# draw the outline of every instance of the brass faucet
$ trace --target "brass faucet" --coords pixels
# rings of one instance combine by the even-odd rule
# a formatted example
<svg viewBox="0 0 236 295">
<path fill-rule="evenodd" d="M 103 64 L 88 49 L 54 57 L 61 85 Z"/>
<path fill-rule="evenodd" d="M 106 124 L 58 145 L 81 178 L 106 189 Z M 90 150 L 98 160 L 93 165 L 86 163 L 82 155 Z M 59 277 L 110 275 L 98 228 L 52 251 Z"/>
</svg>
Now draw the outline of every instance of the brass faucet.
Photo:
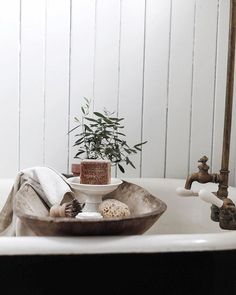
<svg viewBox="0 0 236 295">
<path fill-rule="evenodd" d="M 199 164 L 198 167 L 199 171 L 190 175 L 187 179 L 185 183 L 185 190 L 191 190 L 192 183 L 196 181 L 202 184 L 213 182 L 211 183 L 218 183 L 219 187 L 218 191 L 213 193 L 216 197 L 222 200 L 222 204 L 220 208 L 213 204 L 212 203 L 211 210 L 211 219 L 214 221 L 219 222 L 221 229 L 229 229 L 236 230 L 236 208 L 234 203 L 228 197 L 225 193 L 225 189 L 227 191 L 228 186 L 225 185 L 225 181 L 224 177 L 225 173 L 221 169 L 219 174 L 215 173 L 208 173 L 210 167 L 205 163 L 209 160 L 207 156 L 203 156 L 202 158 L 198 160 Z M 221 193 L 223 187 L 223 195 Z"/>
<path fill-rule="evenodd" d="M 219 183 L 220 181 L 220 174 L 212 173 L 210 174 L 208 171 L 210 167 L 205 163 L 208 161 L 208 157 L 207 156 L 203 156 L 202 158 L 197 161 L 200 163 L 202 163 L 198 165 L 199 171 L 196 173 L 194 173 L 187 178 L 185 185 L 185 189 L 191 190 L 192 183 L 196 181 L 203 184 L 211 182 L 214 183 Z"/>
<path fill-rule="evenodd" d="M 218 191 L 212 193 L 218 198 L 222 200 L 220 208 L 215 205 L 212 205 L 211 210 L 211 219 L 220 223 L 220 227 L 224 229 L 232 229 L 236 230 L 236 209 L 235 205 L 228 197 L 228 189 L 229 171 L 228 169 L 229 165 L 230 147 L 232 114 L 234 82 L 235 63 L 236 35 L 236 0 L 230 0 L 230 21 L 229 28 L 228 51 L 227 77 L 225 107 L 224 128 L 222 155 L 221 169 L 219 174 L 213 173 L 208 173 L 209 167 L 206 163 L 208 159 L 205 155 L 197 162 L 201 162 L 198 167 L 199 169 L 198 173 L 194 173 L 187 178 L 185 185 L 185 189 L 190 190 L 193 182 L 196 181 L 200 183 L 209 183 L 207 182 L 219 183 Z"/>
</svg>

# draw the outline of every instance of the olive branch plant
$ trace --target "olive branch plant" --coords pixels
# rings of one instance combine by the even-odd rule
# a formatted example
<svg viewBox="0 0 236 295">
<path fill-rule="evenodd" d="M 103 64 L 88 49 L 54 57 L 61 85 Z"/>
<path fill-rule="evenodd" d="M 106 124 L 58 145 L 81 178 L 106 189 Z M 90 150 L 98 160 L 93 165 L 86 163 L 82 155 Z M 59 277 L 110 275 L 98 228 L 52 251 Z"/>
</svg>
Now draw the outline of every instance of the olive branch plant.
<svg viewBox="0 0 236 295">
<path fill-rule="evenodd" d="M 69 131 L 69 133 L 79 128 L 81 132 L 75 134 L 76 140 L 73 146 L 79 147 L 74 157 L 78 159 L 95 159 L 110 160 L 112 165 L 117 165 L 119 169 L 122 173 L 126 173 L 122 163 L 136 168 L 132 161 L 130 160 L 130 156 L 142 151 L 142 146 L 148 142 L 146 141 L 134 145 L 131 147 L 127 142 L 126 135 L 120 131 L 125 127 L 121 124 L 124 118 L 120 118 L 114 115 L 114 112 L 110 112 L 104 108 L 103 113 L 95 111 L 90 115 L 91 100 L 84 97 L 85 105 L 81 107 L 82 115 L 80 120 L 78 117 L 74 118 L 77 125 Z"/>
</svg>

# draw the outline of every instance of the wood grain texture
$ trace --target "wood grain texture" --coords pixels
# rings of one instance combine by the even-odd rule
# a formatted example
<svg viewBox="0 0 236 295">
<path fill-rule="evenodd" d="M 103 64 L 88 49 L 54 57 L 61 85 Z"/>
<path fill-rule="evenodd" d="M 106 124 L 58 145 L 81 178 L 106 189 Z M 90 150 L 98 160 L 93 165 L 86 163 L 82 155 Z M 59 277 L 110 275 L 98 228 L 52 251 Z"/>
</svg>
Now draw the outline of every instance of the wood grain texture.
<svg viewBox="0 0 236 295">
<path fill-rule="evenodd" d="M 81 118 L 82 113 L 81 110 L 81 106 L 85 104 L 84 97 L 92 100 L 94 92 L 94 59 L 95 53 L 96 9 L 96 1 L 94 0 L 86 1 L 88 0 L 82 0 L 80 1 L 72 1 L 71 37 L 71 60 L 70 81 L 69 114 L 68 114 L 70 122 L 69 131 L 77 125 L 76 121 L 73 119 L 76 117 Z M 68 157 L 68 172 L 71 172 L 71 164 L 78 162 L 74 159 L 77 149 L 73 145 L 76 140 L 75 136 L 78 132 L 76 131 L 69 134 Z"/>
<path fill-rule="evenodd" d="M 127 167 L 125 177 L 166 177 L 183 178 L 197 169 L 197 160 L 205 153 L 210 159 L 209 164 L 214 172 L 219 172 L 222 147 L 227 54 L 227 43 L 229 23 L 229 0 L 110 0 L 34 0 L 9 1 L 3 0 L 0 4 L 0 39 L 2 45 L 0 49 L 0 99 L 5 108 L 0 108 L 0 136 L 7 143 L 0 146 L 1 164 L 0 177 L 14 177 L 18 169 L 36 165 L 48 165 L 67 173 L 71 172 L 71 166 L 76 150 L 73 146 L 76 132 L 66 134 L 75 124 L 74 117 L 82 115 L 80 108 L 84 101 L 83 97 L 94 99 L 94 106 L 98 111 L 105 107 L 125 118 L 127 140 L 131 145 L 144 140 L 149 141 L 144 147 L 143 152 L 131 158 L 137 168 Z M 236 147 L 235 124 L 233 117 L 230 165 L 230 183 L 235 184 L 235 151 Z M 10 117 L 10 123 L 4 128 Z"/>
<path fill-rule="evenodd" d="M 124 130 L 128 142 L 131 146 L 141 141 L 142 106 L 143 84 L 143 75 L 144 65 L 143 61 L 144 55 L 145 13 L 145 1 L 126 0 L 122 2 L 121 19 L 121 23 L 120 72 L 119 104 L 118 108 L 119 116 L 125 118 L 124 123 L 126 127 Z M 140 169 L 140 155 L 136 155 L 130 158 L 136 167 L 136 169 L 129 166 L 125 167 L 126 173 L 129 177 L 139 177 L 141 172 Z M 119 177 L 122 176 L 118 172 Z M 133 8 L 135 5 L 135 11 Z"/>
<path fill-rule="evenodd" d="M 34 1 L 26 0 L 22 0 L 21 21 L 21 90 L 20 95 L 21 99 L 20 120 L 20 169 L 37 165 L 44 165 L 44 100 L 45 48 L 45 12 L 46 6 L 45 0 L 38 0 Z"/>
<path fill-rule="evenodd" d="M 170 44 L 169 78 L 168 85 L 168 111 L 167 124 L 166 171 L 165 176 L 171 178 L 178 174 L 180 178 L 184 178 L 188 173 L 188 159 L 191 114 L 193 77 L 194 65 L 193 60 L 195 56 L 195 34 L 196 8 L 194 0 L 175 0 L 172 5 L 172 21 Z"/>
<path fill-rule="evenodd" d="M 166 113 L 168 86 L 168 69 L 170 42 L 170 35 L 171 1 L 158 1 L 152 0 L 147 2 L 146 19 L 146 30 L 145 53 L 143 95 L 143 125 L 142 140 L 148 140 L 147 144 L 143 146 L 142 161 L 142 177 L 164 177 L 165 159 L 165 142 L 166 120 Z"/>
<path fill-rule="evenodd" d="M 103 111 L 104 107 L 110 111 L 116 113 L 117 109 L 117 100 L 119 72 L 119 53 L 120 31 L 120 0 L 111 0 L 109 1 L 97 1 L 96 22 L 96 48 L 94 70 L 95 68 L 94 77 L 94 110 L 99 111 Z"/>
<path fill-rule="evenodd" d="M 196 170 L 197 162 L 205 153 L 210 159 L 212 152 L 212 132 L 213 120 L 214 98 L 214 91 L 216 44 L 218 2 L 214 0 L 205 1 L 203 0 L 198 0 L 196 8 L 196 17 L 195 50 L 193 81 L 192 113 L 191 126 L 190 162 L 189 167 L 192 172 Z"/>
<path fill-rule="evenodd" d="M 45 63 L 45 87 L 44 98 L 45 102 L 44 125 L 44 164 L 51 167 L 59 171 L 67 171 L 67 159 L 68 142 L 67 138 L 68 126 L 68 111 L 69 89 L 70 67 L 70 1 L 66 0 L 62 0 L 58 1 L 54 0 L 47 1 L 46 20 L 46 34 Z"/>
<path fill-rule="evenodd" d="M 19 135 L 19 72 L 20 68 L 19 57 L 20 23 L 20 5 L 19 1 L 0 1 L 0 38 L 1 42 L 0 51 L 0 100 L 1 104 L 0 113 L 0 136 L 1 140 L 0 153 L 0 177 L 11 177 L 18 171 Z"/>
<path fill-rule="evenodd" d="M 126 217 L 118 217 L 104 218 L 97 220 L 89 219 L 81 220 L 77 218 L 67 217 L 53 217 L 49 216 L 49 212 L 38 195 L 37 195 L 32 187 L 27 185 L 19 191 L 15 206 L 16 210 L 16 214 L 27 227 L 33 231 L 32 235 L 41 236 L 77 236 L 116 235 L 137 235 L 145 233 L 165 212 L 168 206 L 160 199 L 152 195 L 140 186 L 124 181 L 115 191 L 108 194 L 103 199 L 115 199 L 127 205 L 133 215 Z"/>
</svg>

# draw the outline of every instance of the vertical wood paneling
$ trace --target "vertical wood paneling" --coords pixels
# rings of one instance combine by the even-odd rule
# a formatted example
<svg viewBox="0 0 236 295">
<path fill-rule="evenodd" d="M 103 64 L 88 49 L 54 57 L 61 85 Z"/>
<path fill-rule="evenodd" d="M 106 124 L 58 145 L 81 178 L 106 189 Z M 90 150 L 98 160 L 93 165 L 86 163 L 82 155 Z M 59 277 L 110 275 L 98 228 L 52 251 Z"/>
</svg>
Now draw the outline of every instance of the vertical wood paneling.
<svg viewBox="0 0 236 295">
<path fill-rule="evenodd" d="M 51 0 L 13 0 L 0 2 L 0 82 L 0 101 L 4 107 L 0 107 L 0 136 L 4 141 L 0 148 L 1 162 L 0 177 L 14 177 L 18 169 L 38 165 L 51 166 L 60 171 L 69 171 L 77 149 L 73 147 L 76 131 L 67 135 L 67 132 L 75 126 L 74 116 L 81 116 L 81 106 L 84 102 L 83 97 L 94 99 L 94 108 L 101 111 L 105 107 L 111 111 L 117 111 L 118 115 L 125 118 L 127 142 L 132 145 L 144 140 L 148 141 L 141 154 L 131 158 L 137 169 L 125 165 L 126 175 L 118 173 L 118 177 L 168 177 L 183 178 L 197 169 L 197 160 L 204 154 L 209 155 L 209 164 L 215 173 L 220 169 L 225 95 L 229 6 L 229 0 L 195 0 L 184 0 Z M 233 117 L 230 166 L 230 184 L 236 183 L 235 174 L 236 125 Z M 236 103 L 234 103 L 234 115 L 236 111 Z"/>
<path fill-rule="evenodd" d="M 190 149 L 190 172 L 195 171 L 197 166 L 197 162 L 199 158 L 206 154 L 211 159 L 212 138 L 213 122 L 213 106 L 215 91 L 214 93 L 215 82 L 214 84 L 215 74 L 216 39 L 217 33 L 217 25 L 218 1 L 212 0 L 204 1 L 206 0 L 198 0 L 196 10 L 196 24 L 194 64 L 193 81 L 193 91 L 192 114 L 191 142 Z M 209 163 L 211 165 L 210 160 Z"/>
<path fill-rule="evenodd" d="M 68 142 L 67 138 L 68 126 L 68 114 L 69 78 L 70 24 L 70 0 L 47 0 L 47 15 L 46 27 L 46 60 L 45 93 L 45 164 L 52 167 L 62 172 L 67 172 L 68 148 Z"/>
<path fill-rule="evenodd" d="M 120 0 L 112 0 L 108 1 L 97 1 L 96 24 L 96 48 L 95 59 L 94 102 L 94 109 L 100 111 L 105 107 L 112 112 L 116 112 L 117 108 L 118 79 L 119 53 L 119 44 L 120 22 Z"/>
<path fill-rule="evenodd" d="M 120 22 L 120 0 L 111 0 L 109 1 L 97 1 L 96 22 L 96 49 L 94 61 L 94 110 L 103 112 L 104 108 L 111 112 L 117 113 L 117 107 L 119 76 L 119 66 Z M 112 169 L 112 177 L 115 177 L 115 169 Z"/>
<path fill-rule="evenodd" d="M 44 69 L 45 63 L 44 59 L 45 25 L 45 0 L 37 0 L 33 1 L 29 0 L 22 0 L 21 42 L 21 91 L 20 95 L 21 99 L 21 106 L 20 137 L 20 167 L 23 168 L 38 165 L 43 165 L 44 143 L 44 78 Z"/>
<path fill-rule="evenodd" d="M 18 106 L 19 78 L 19 39 L 20 17 L 20 2 L 17 0 L 13 1 L 0 1 L 0 40 L 1 44 L 0 49 L 0 99 L 1 104 L 0 111 L 0 136 L 1 140 L 0 155 L 0 177 L 4 178 L 7 177 L 11 177 L 15 175 L 18 169 L 18 147 L 19 149 L 18 140 L 19 132 L 18 128 L 19 118 Z"/>
<path fill-rule="evenodd" d="M 169 47 L 170 31 L 170 12 L 171 0 L 163 1 L 149 0 L 147 2 L 146 25 L 146 38 L 144 84 L 144 97 L 143 120 L 143 140 L 148 140 L 147 144 L 143 146 L 142 161 L 142 177 L 163 177 L 164 173 L 165 151 L 166 106 L 167 96 Z"/>
<path fill-rule="evenodd" d="M 119 101 L 119 116 L 124 117 L 125 118 L 124 123 L 126 127 L 124 130 L 127 138 L 127 142 L 131 145 L 141 142 L 141 128 L 142 106 L 143 76 L 144 39 L 145 17 L 145 1 L 126 0 L 122 1 L 121 20 L 121 32 L 120 65 L 120 78 Z M 140 154 L 131 158 L 131 159 L 136 167 L 136 169 L 129 166 L 125 166 L 125 177 L 140 177 Z M 119 173 L 119 176 L 124 175 Z"/>
<path fill-rule="evenodd" d="M 80 117 L 81 113 L 80 105 L 84 105 L 84 97 L 91 99 L 93 98 L 94 78 L 94 62 L 95 40 L 95 26 L 96 0 L 80 0 L 82 1 L 73 0 L 72 4 L 71 49 L 71 63 L 70 86 L 70 130 L 76 126 L 74 119 L 74 117 Z M 77 161 L 74 158 L 77 148 L 72 146 L 76 140 L 75 135 L 77 131 L 70 133 L 69 160 L 69 171 L 72 163 Z"/>
<path fill-rule="evenodd" d="M 226 86 L 227 64 L 228 46 L 229 24 L 229 16 L 230 0 L 220 0 L 219 3 L 218 28 L 217 45 L 217 53 L 215 63 L 216 68 L 215 93 L 214 123 L 213 135 L 212 154 L 212 170 L 217 173 L 220 170 L 221 166 L 222 148 L 224 120 L 224 112 L 225 104 Z"/>
<path fill-rule="evenodd" d="M 168 99 L 167 146 L 166 163 L 166 172 L 165 176 L 171 178 L 177 175 L 182 178 L 185 178 L 188 173 L 188 160 L 190 125 L 190 116 L 192 87 L 192 75 L 193 71 L 195 20 L 195 0 L 173 0 L 172 11 L 171 45 L 170 64 L 169 72 Z"/>
</svg>

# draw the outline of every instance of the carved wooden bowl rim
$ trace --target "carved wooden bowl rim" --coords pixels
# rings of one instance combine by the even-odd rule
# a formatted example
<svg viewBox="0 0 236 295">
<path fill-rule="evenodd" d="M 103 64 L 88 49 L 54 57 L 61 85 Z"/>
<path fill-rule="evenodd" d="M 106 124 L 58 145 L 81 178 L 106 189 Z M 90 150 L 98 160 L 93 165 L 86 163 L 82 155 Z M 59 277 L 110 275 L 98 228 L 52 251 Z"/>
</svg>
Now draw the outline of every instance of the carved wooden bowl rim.
<svg viewBox="0 0 236 295">
<path fill-rule="evenodd" d="M 140 186 L 126 181 L 123 181 L 121 185 L 117 189 L 120 198 L 123 198 L 122 191 L 124 186 L 125 190 L 129 189 L 129 184 L 135 190 L 131 192 L 131 197 L 129 196 L 130 192 L 126 193 L 126 198 L 129 198 L 130 202 L 135 202 L 135 198 L 139 198 L 137 199 L 140 200 L 140 204 L 134 203 L 134 213 L 129 216 L 125 217 L 117 217 L 98 219 L 97 220 L 91 219 L 81 219 L 65 217 L 53 217 L 40 215 L 40 216 L 24 212 L 24 207 L 20 205 L 16 206 L 16 215 L 21 219 L 23 223 L 30 225 L 34 224 L 37 228 L 37 222 L 41 222 L 41 227 L 44 223 L 46 228 L 50 228 L 50 225 L 64 226 L 68 226 L 67 232 L 69 229 L 69 225 L 77 226 L 75 224 L 81 225 L 85 224 L 89 228 L 93 226 L 102 226 L 102 224 L 110 226 L 115 228 L 116 224 L 121 227 L 129 224 L 136 228 L 134 224 L 139 223 L 140 227 L 143 222 L 148 224 L 147 228 L 151 226 L 167 209 L 167 205 L 163 201 L 149 193 L 149 192 Z M 141 208 L 144 203 L 150 211 L 142 213 L 138 212 L 139 208 Z M 104 199 L 110 198 L 110 195 L 113 196 L 114 192 L 106 195 Z M 118 197 L 114 197 L 114 199 L 119 199 Z M 134 194 L 136 189 L 136 195 Z M 37 231 L 36 227 L 34 231 Z"/>
</svg>

